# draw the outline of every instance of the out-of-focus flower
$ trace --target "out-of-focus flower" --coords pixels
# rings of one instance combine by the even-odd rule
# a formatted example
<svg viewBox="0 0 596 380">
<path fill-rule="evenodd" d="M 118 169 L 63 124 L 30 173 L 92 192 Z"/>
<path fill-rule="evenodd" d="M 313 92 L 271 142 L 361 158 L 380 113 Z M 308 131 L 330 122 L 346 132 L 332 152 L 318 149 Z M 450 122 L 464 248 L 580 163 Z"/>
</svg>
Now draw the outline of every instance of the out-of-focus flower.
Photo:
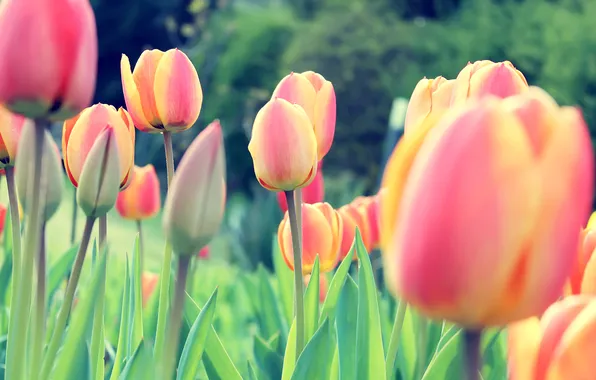
<svg viewBox="0 0 596 380">
<path fill-rule="evenodd" d="M 160 277 L 156 274 L 148 272 L 144 272 L 142 276 L 142 298 L 143 306 L 145 306 L 148 301 L 153 293 Z"/>
<path fill-rule="evenodd" d="M 321 169 L 321 165 L 319 164 L 316 175 L 311 183 L 307 186 L 303 188 L 301 192 L 302 198 L 303 203 L 313 204 L 323 202 L 324 198 L 324 181 L 323 174 Z M 284 192 L 277 192 L 277 199 L 281 210 L 285 213 L 288 209 L 286 197 Z"/>
<path fill-rule="evenodd" d="M 274 191 L 288 191 L 307 186 L 313 181 L 317 171 L 317 144 L 315 134 L 308 116 L 301 107 L 280 98 L 272 98 L 256 115 L 248 148 L 253 160 L 255 174 L 259 182 L 264 188 Z"/>
<path fill-rule="evenodd" d="M 127 107 L 135 126 L 143 132 L 157 133 L 166 131 L 179 132 L 189 129 L 198 119 L 202 106 L 203 94 L 197 71 L 187 56 L 181 50 L 173 49 L 164 52 L 155 49 L 143 51 L 132 72 L 128 57 L 123 55 L 121 61 L 121 73 L 123 90 Z"/>
<path fill-rule="evenodd" d="M 142 220 L 154 217 L 159 212 L 161 204 L 159 181 L 155 169 L 152 165 L 147 165 L 143 167 L 134 166 L 130 185 L 119 193 L 116 203 L 116 208 L 118 212 L 123 218 L 131 220 Z"/>
<path fill-rule="evenodd" d="M 312 71 L 308 71 L 303 73 L 291 73 L 282 79 L 273 92 L 273 98 L 278 97 L 286 100 L 303 108 L 311 121 L 316 135 L 318 156 L 319 160 L 323 159 L 330 149 L 332 144 L 335 130 L 336 118 L 336 99 L 334 89 L 332 83 L 328 81 L 321 75 Z"/>
<path fill-rule="evenodd" d="M 213 122 L 195 138 L 182 158 L 173 179 L 165 202 L 163 214 L 163 228 L 176 253 L 180 255 L 193 255 L 208 244 L 218 231 L 223 218 L 226 198 L 225 169 L 225 159 L 222 130 L 219 121 Z"/>
<path fill-rule="evenodd" d="M 460 105 L 466 102 L 467 99 L 489 95 L 504 98 L 522 93 L 528 90 L 528 84 L 523 74 L 512 65 L 510 61 L 498 62 L 497 63 L 487 60 L 483 60 L 468 64 L 460 72 L 457 77 L 452 91 L 451 106 Z"/>
<path fill-rule="evenodd" d="M 379 204 L 377 195 L 373 196 L 366 196 L 368 197 L 361 196 L 354 199 L 351 204 L 353 208 L 357 209 L 366 227 L 367 236 L 366 247 L 369 253 L 374 249 L 378 247 L 379 241 L 379 221 L 378 206 Z"/>
<path fill-rule="evenodd" d="M 339 207 L 338 211 L 343 222 L 342 245 L 340 251 L 340 258 L 343 259 L 349 252 L 354 241 L 356 228 L 357 227 L 360 232 L 363 243 L 369 254 L 372 250 L 373 245 L 372 243 L 370 227 L 366 209 L 362 207 L 358 207 L 353 203 Z M 357 255 L 353 255 L 353 260 L 357 260 Z"/>
<path fill-rule="evenodd" d="M 0 237 L 3 236 L 4 232 L 5 224 L 6 220 L 6 216 L 8 209 L 6 205 L 2 204 L 0 204 Z"/>
<path fill-rule="evenodd" d="M 319 299 L 320 303 L 324 302 L 327 295 L 329 284 L 327 277 L 325 274 L 320 274 L 319 279 Z M 311 274 L 304 276 L 304 282 L 307 287 L 309 283 L 311 278 Z"/>
<path fill-rule="evenodd" d="M 0 55 L 0 78 L 0 102 L 13 111 L 31 118 L 51 118 L 57 120 L 63 120 L 73 116 L 91 103 L 95 89 L 98 56 L 95 18 L 89 0 L 52 0 L 18 1 L 3 1 L 0 13 Z"/>
<path fill-rule="evenodd" d="M 210 255 L 210 250 L 209 246 L 205 246 L 199 251 L 198 255 L 197 255 L 199 259 L 208 259 Z"/>
<path fill-rule="evenodd" d="M 7 109 L 1 106 L 0 107 L 0 169 L 14 165 L 15 158 L 21 133 L 24 126 L 32 123 L 32 121 L 20 115 L 12 113 Z"/>
<path fill-rule="evenodd" d="M 382 200 L 382 209 L 388 208 L 390 228 L 382 224 L 382 234 L 387 233 L 384 257 L 388 286 L 408 302 L 432 318 L 445 319 L 473 328 L 504 324 L 541 313 L 560 296 L 565 282 L 572 269 L 578 244 L 578 230 L 588 218 L 592 203 L 594 159 L 588 131 L 580 112 L 574 108 L 557 106 L 553 99 L 541 89 L 533 88 L 524 94 L 504 99 L 486 97 L 449 112 L 440 123 L 426 138 L 411 165 L 388 165 L 382 182 L 387 185 Z M 407 144 L 398 149 L 409 149 Z"/>
<path fill-rule="evenodd" d="M 134 153 L 135 131 L 131 118 L 127 111 L 122 108 L 117 110 L 112 106 L 99 103 L 84 110 L 78 115 L 64 122 L 62 138 L 62 150 L 64 158 L 64 165 L 68 176 L 74 186 L 78 187 L 82 168 L 91 148 L 101 132 L 108 126 L 112 127 L 119 155 L 121 176 L 120 183 L 121 189 L 126 188 L 132 178 L 131 174 L 134 166 Z"/>
<path fill-rule="evenodd" d="M 596 295 L 596 258 L 593 253 L 596 249 L 596 211 L 591 216 L 585 229 L 581 229 L 580 236 L 579 247 L 574 268 L 565 287 L 564 293 L 567 295 L 585 293 Z"/>
<path fill-rule="evenodd" d="M 452 89 L 456 80 L 446 80 L 444 77 L 440 76 L 434 79 L 427 79 L 426 77 L 419 81 L 414 90 L 409 101 L 404 125 L 405 133 L 409 133 L 412 129 L 417 127 L 421 123 L 432 113 L 441 116 L 449 107 L 452 93 Z"/>
<path fill-rule="evenodd" d="M 302 236 L 303 240 L 302 253 L 302 273 L 306 275 L 311 273 L 315 260 L 318 254 L 320 273 L 328 272 L 334 269 L 338 260 L 339 249 L 341 241 L 342 222 L 337 212 L 327 203 L 318 203 L 314 204 L 302 204 Z M 290 269 L 294 271 L 294 263 L 291 228 L 287 211 L 278 229 L 278 240 L 283 258 Z"/>
</svg>

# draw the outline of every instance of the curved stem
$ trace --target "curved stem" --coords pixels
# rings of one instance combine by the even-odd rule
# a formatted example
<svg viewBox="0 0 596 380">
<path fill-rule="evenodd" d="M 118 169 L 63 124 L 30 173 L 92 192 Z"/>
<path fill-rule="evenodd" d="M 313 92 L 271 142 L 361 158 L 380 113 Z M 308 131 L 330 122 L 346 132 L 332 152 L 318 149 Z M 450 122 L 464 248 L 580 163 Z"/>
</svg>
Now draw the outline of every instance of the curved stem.
<svg viewBox="0 0 596 380">
<path fill-rule="evenodd" d="M 466 377 L 467 380 L 480 380 L 481 358 L 480 346 L 482 330 L 470 330 L 466 329 L 464 332 L 465 365 Z"/>
<path fill-rule="evenodd" d="M 43 380 L 47 379 L 56 357 L 71 309 L 76 289 L 80 276 L 95 220 L 95 217 L 87 217 L 80 245 L 71 271 L 71 275 L 68 282 L 63 302 L 59 311 L 54 328 L 43 362 L 40 379 Z"/>
<path fill-rule="evenodd" d="M 407 308 L 407 302 L 400 300 L 398 306 L 395 317 L 388 347 L 386 358 L 386 379 L 393 379 L 395 374 L 395 362 L 397 355 L 401 332 L 405 315 Z"/>
<path fill-rule="evenodd" d="M 141 273 L 143 273 L 144 267 L 144 245 L 143 238 L 142 223 L 141 219 L 136 221 L 137 226 L 137 230 L 139 237 L 139 250 Z"/>
<path fill-rule="evenodd" d="M 98 296 L 97 298 L 99 303 L 95 305 L 93 320 L 91 343 L 91 379 L 103 380 L 104 376 L 104 361 L 103 359 L 105 355 L 104 338 L 104 326 L 105 290 L 105 279 L 99 284 Z M 105 249 L 107 236 L 107 215 L 103 215 L 98 219 L 99 229 L 99 255 L 108 253 Z"/>
<path fill-rule="evenodd" d="M 19 288 L 18 283 L 20 272 L 22 258 L 21 253 L 21 233 L 19 208 L 19 204 L 16 192 L 16 188 L 14 174 L 14 167 L 8 167 L 5 169 L 6 175 L 10 211 L 12 246 L 12 260 L 13 258 L 12 275 L 11 302 L 17 298 L 16 290 Z"/>
<path fill-rule="evenodd" d="M 294 302 L 294 315 L 296 322 L 296 362 L 304 347 L 304 299 L 304 288 L 302 268 L 302 257 L 301 236 L 302 226 L 298 224 L 294 191 L 286 191 L 285 194 L 287 203 L 292 240 L 294 267 Z"/>
<path fill-rule="evenodd" d="M 41 360 L 46 334 L 45 328 L 46 318 L 46 246 L 45 231 L 46 225 L 43 223 L 37 260 L 37 282 L 35 310 L 33 328 L 33 344 L 31 360 L 32 369 L 30 375 L 34 377 L 38 376 L 41 365 Z"/>
</svg>

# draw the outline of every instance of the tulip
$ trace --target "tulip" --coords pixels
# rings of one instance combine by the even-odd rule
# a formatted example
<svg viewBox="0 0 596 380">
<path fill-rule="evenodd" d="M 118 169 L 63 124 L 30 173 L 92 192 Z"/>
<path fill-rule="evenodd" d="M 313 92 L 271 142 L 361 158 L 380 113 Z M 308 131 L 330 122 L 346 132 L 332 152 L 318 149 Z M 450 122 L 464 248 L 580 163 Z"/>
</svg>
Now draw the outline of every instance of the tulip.
<svg viewBox="0 0 596 380">
<path fill-rule="evenodd" d="M 281 98 L 298 105 L 303 108 L 314 126 L 314 131 L 316 136 L 318 156 L 320 161 L 327 154 L 331 147 L 333 140 L 335 130 L 336 116 L 336 101 L 334 89 L 332 83 L 328 81 L 321 75 L 310 71 L 302 73 L 291 73 L 282 79 L 273 92 L 273 98 Z"/>
<path fill-rule="evenodd" d="M 447 80 L 440 76 L 434 79 L 427 79 L 426 77 L 419 81 L 412 94 L 407 108 L 404 128 L 406 134 L 417 126 L 432 113 L 439 115 L 443 113 L 449 108 L 452 92 L 455 82 L 454 80 Z"/>
<path fill-rule="evenodd" d="M 95 89 L 98 53 L 95 19 L 89 0 L 32 0 L 26 1 L 8 0 L 3 2 L 0 14 L 0 54 L 3 58 L 0 62 L 0 102 L 13 111 L 31 118 L 51 118 L 57 120 L 63 120 L 75 115 L 91 103 Z"/>
<path fill-rule="evenodd" d="M 123 55 L 121 61 L 121 69 L 122 83 L 125 100 L 135 126 L 143 132 L 158 133 L 166 131 L 171 132 L 180 132 L 188 129 L 195 123 L 199 116 L 203 99 L 202 89 L 197 72 L 190 60 L 183 52 L 177 49 L 171 49 L 165 52 L 158 50 L 147 50 L 142 53 L 132 72 L 128 57 Z"/>
<path fill-rule="evenodd" d="M 33 123 L 29 120 L 22 116 L 11 112 L 0 105 L 0 168 L 3 168 L 13 166 L 21 133 L 25 125 Z"/>
<path fill-rule="evenodd" d="M 508 61 L 494 63 L 488 60 L 483 60 L 468 64 L 465 68 L 461 70 L 456 79 L 452 91 L 451 106 L 463 104 L 467 99 L 489 95 L 504 98 L 522 93 L 528 90 L 528 84 L 523 74 L 518 70 Z"/>
<path fill-rule="evenodd" d="M 272 191 L 289 191 L 309 185 L 317 174 L 317 144 L 315 134 L 308 116 L 300 106 L 294 105 L 281 98 L 273 98 L 256 115 L 248 148 L 253 160 L 255 174 L 260 184 L 265 188 Z"/>
<path fill-rule="evenodd" d="M 354 199 L 351 204 L 358 212 L 362 219 L 363 229 L 367 232 L 366 236 L 368 245 L 366 247 L 369 252 L 378 247 L 379 241 L 379 226 L 378 203 L 378 196 L 373 196 L 365 197 L 361 196 Z"/>
<path fill-rule="evenodd" d="M 342 222 L 337 212 L 327 203 L 317 203 L 313 205 L 309 204 L 302 204 L 302 231 L 303 235 L 302 258 L 302 271 L 303 275 L 307 275 L 311 273 L 317 256 L 319 257 L 319 268 L 321 273 L 329 272 L 334 269 L 338 261 L 338 257 L 341 240 Z M 294 262 L 292 240 L 288 212 L 286 212 L 284 217 L 278 228 L 278 241 L 283 258 L 290 269 L 294 271 Z"/>
<path fill-rule="evenodd" d="M 307 186 L 303 188 L 301 192 L 302 198 L 303 203 L 313 204 L 323 202 L 324 196 L 324 183 L 323 174 L 321 170 L 321 166 L 319 165 L 315 176 L 312 182 Z M 278 192 L 277 197 L 278 203 L 282 212 L 288 211 L 287 201 L 284 192 Z"/>
<path fill-rule="evenodd" d="M 325 299 L 326 298 L 329 286 L 329 283 L 326 275 L 320 275 L 319 280 L 319 301 L 320 303 L 324 303 Z M 305 276 L 304 277 L 304 281 L 306 287 L 309 283 L 311 278 L 311 275 L 307 275 Z"/>
<path fill-rule="evenodd" d="M 6 205 L 0 204 L 0 237 L 3 236 L 4 229 L 6 220 L 7 209 Z"/>
<path fill-rule="evenodd" d="M 367 216 L 367 212 L 363 207 L 358 207 L 354 204 L 349 204 L 341 207 L 338 211 L 343 221 L 343 231 L 342 246 L 340 251 L 340 255 L 342 259 L 348 254 L 354 241 L 355 237 L 356 227 L 360 232 L 362 241 L 367 251 L 369 254 L 373 246 L 373 242 L 371 238 L 369 221 Z M 353 255 L 353 260 L 357 260 L 357 255 Z"/>
<path fill-rule="evenodd" d="M 383 241 L 388 242 L 383 251 L 390 288 L 408 302 L 432 318 L 449 320 L 471 328 L 500 325 L 541 313 L 560 296 L 565 281 L 572 268 L 578 244 L 578 230 L 588 217 L 592 201 L 594 160 L 588 131 L 579 110 L 568 107 L 559 107 L 543 90 L 534 87 L 526 93 L 504 99 L 486 97 L 449 112 L 440 123 L 426 138 L 411 165 L 388 165 L 382 182 L 388 185 L 382 200 L 382 209 L 389 207 L 389 225 L 382 223 Z M 407 144 L 397 149 L 409 149 Z"/>
<path fill-rule="evenodd" d="M 142 299 L 143 307 L 145 306 L 152 295 L 155 289 L 159 279 L 158 275 L 153 273 L 145 272 L 142 276 Z"/>
<path fill-rule="evenodd" d="M 199 259 L 205 259 L 209 258 L 210 254 L 210 251 L 209 246 L 206 246 L 202 248 L 197 255 Z"/>
<path fill-rule="evenodd" d="M 138 221 L 151 218 L 159 212 L 161 204 L 159 181 L 155 169 L 152 165 L 147 165 L 143 167 L 134 166 L 132 178 L 130 185 L 119 193 L 116 203 L 116 208 L 119 214 L 125 219 Z"/>
<path fill-rule="evenodd" d="M 174 251 L 181 255 L 189 255 L 194 254 L 207 245 L 218 231 L 223 218 L 226 194 L 225 181 L 225 158 L 221 125 L 217 122 L 213 122 L 195 138 L 182 158 L 174 177 L 164 205 L 163 227 L 167 237 L 172 243 Z"/>
<path fill-rule="evenodd" d="M 590 379 L 594 378 L 593 361 L 596 338 L 596 297 L 585 295 L 567 297 L 553 304 L 540 318 L 532 317 L 510 325 L 508 329 L 508 348 L 509 380 L 571 380 Z"/>
<path fill-rule="evenodd" d="M 567 283 L 564 292 L 567 295 L 584 293 L 596 295 L 596 261 L 593 254 L 596 249 L 596 227 L 595 223 L 596 212 L 593 212 L 585 229 L 580 232 L 578 252 L 576 258 L 575 265 Z"/>
<path fill-rule="evenodd" d="M 99 103 L 84 110 L 77 116 L 64 122 L 62 141 L 62 150 L 64 157 L 64 163 L 67 174 L 74 186 L 78 187 L 82 168 L 98 135 L 109 125 L 112 129 L 118 150 L 118 154 L 120 161 L 120 170 L 121 174 L 120 183 L 121 189 L 125 188 L 132 178 L 131 174 L 134 166 L 134 153 L 135 131 L 131 118 L 127 111 L 122 108 L 117 110 L 112 106 Z"/>
</svg>

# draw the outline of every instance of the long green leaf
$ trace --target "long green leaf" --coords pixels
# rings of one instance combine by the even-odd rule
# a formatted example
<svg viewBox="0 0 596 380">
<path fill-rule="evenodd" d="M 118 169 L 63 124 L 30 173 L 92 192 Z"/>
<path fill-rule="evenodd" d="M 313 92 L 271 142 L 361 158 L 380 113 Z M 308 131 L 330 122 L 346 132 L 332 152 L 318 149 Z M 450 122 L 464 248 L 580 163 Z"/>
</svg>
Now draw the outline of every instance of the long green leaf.
<svg viewBox="0 0 596 380">
<path fill-rule="evenodd" d="M 48 274 L 48 294 L 50 302 L 56 292 L 64 282 L 67 274 L 71 269 L 77 253 L 80 244 L 76 244 L 65 252 L 60 257 L 51 267 Z"/>
<path fill-rule="evenodd" d="M 328 291 L 320 313 L 319 324 L 326 318 L 334 319 L 335 315 L 335 311 L 339 297 L 351 265 L 354 254 L 355 247 L 353 245 L 350 251 L 342 261 L 335 273 L 329 285 Z"/>
<path fill-rule="evenodd" d="M 256 371 L 254 367 L 250 361 L 247 362 L 248 370 L 248 380 L 259 380 L 258 375 L 257 377 Z"/>
<path fill-rule="evenodd" d="M 271 336 L 278 332 L 280 332 L 282 336 L 282 341 L 285 343 L 288 331 L 281 314 L 278 301 L 270 282 L 270 276 L 262 265 L 258 270 L 259 284 L 258 289 L 258 293 L 260 304 L 260 327 L 263 336 Z"/>
<path fill-rule="evenodd" d="M 333 337 L 331 331 L 331 326 L 328 319 L 325 319 L 310 341 L 306 345 L 296 364 L 291 380 L 299 380 L 328 379 L 329 377 L 334 352 L 333 349 Z"/>
<path fill-rule="evenodd" d="M 127 361 L 126 365 L 119 376 L 119 380 L 138 380 L 136 379 L 150 380 L 155 379 L 155 367 L 151 347 L 141 340 L 131 357 Z"/>
<path fill-rule="evenodd" d="M 320 284 L 319 279 L 320 274 L 319 271 L 319 258 L 317 254 L 313 267 L 310 279 L 305 292 L 304 302 L 305 320 L 305 342 L 308 342 L 318 328 L 320 294 L 319 289 Z"/>
<path fill-rule="evenodd" d="M 403 380 L 415 380 L 415 374 L 417 367 L 417 341 L 416 334 L 418 326 L 418 322 L 416 314 L 412 308 L 408 307 L 405 314 L 400 336 L 400 341 L 397 353 L 400 373 Z"/>
<path fill-rule="evenodd" d="M 356 348 L 356 329 L 353 327 L 357 325 L 358 301 L 358 287 L 349 275 L 348 275 L 341 292 L 339 299 L 336 318 L 337 336 L 337 341 L 339 360 L 339 379 L 344 380 L 356 380 L 356 359 L 357 355 Z"/>
<path fill-rule="evenodd" d="M 290 380 L 293 374 L 295 368 L 296 358 L 296 325 L 294 320 L 291 326 L 289 331 L 288 338 L 285 350 L 283 362 L 283 366 L 281 380 Z"/>
<path fill-rule="evenodd" d="M 115 380 L 119 378 L 122 368 L 122 366 L 127 356 L 127 351 L 129 339 L 129 333 L 130 327 L 128 323 L 129 318 L 131 297 L 130 286 L 130 270 L 128 258 L 125 259 L 125 272 L 123 290 L 123 298 L 120 319 L 120 327 L 118 336 L 118 340 L 114 362 L 110 378 L 110 380 Z"/>
<path fill-rule="evenodd" d="M 132 282 L 133 286 L 132 293 L 132 315 L 131 336 L 129 344 L 133 347 L 138 346 L 143 338 L 143 306 L 142 281 L 141 252 L 140 254 L 139 233 L 136 237 L 133 250 L 132 265 Z"/>
<path fill-rule="evenodd" d="M 270 379 L 281 379 L 282 373 L 283 359 L 279 353 L 276 346 L 279 342 L 279 333 L 277 333 L 271 342 L 265 341 L 257 335 L 254 340 L 254 352 L 257 363 L 262 372 Z"/>
<path fill-rule="evenodd" d="M 0 269 L 0 307 L 7 306 L 7 297 L 10 286 L 12 274 L 12 265 L 13 263 L 12 258 L 12 254 L 4 255 L 4 260 Z"/>
<path fill-rule="evenodd" d="M 461 378 L 461 360 L 458 359 L 462 330 L 458 329 L 454 335 L 449 338 L 433 358 L 422 378 L 422 380 Z"/>
<path fill-rule="evenodd" d="M 289 268 L 284 261 L 280 249 L 277 234 L 275 234 L 273 238 L 272 247 L 274 269 L 275 271 L 282 308 L 288 326 L 293 319 L 293 271 L 289 269 Z"/>
</svg>

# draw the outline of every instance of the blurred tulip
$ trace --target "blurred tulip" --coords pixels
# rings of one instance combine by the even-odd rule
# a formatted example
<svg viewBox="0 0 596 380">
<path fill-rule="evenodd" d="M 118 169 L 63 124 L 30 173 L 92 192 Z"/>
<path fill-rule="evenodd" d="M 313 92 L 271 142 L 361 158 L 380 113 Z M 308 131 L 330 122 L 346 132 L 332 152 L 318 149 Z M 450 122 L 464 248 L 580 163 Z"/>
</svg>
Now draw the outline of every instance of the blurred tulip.
<svg viewBox="0 0 596 380">
<path fill-rule="evenodd" d="M 593 212 L 585 229 L 580 232 L 580 238 L 578 252 L 576 258 L 575 265 L 567 283 L 564 292 L 567 295 L 584 293 L 596 295 L 596 258 L 593 253 L 596 249 L 596 230 L 595 222 L 596 212 Z"/>
<path fill-rule="evenodd" d="M 302 108 L 280 98 L 272 98 L 256 115 L 248 148 L 253 160 L 255 174 L 260 184 L 265 188 L 272 191 L 288 191 L 307 186 L 313 181 L 317 171 L 317 145 L 311 122 Z"/>
<path fill-rule="evenodd" d="M 378 247 L 379 241 L 379 226 L 378 203 L 378 196 L 361 196 L 354 199 L 351 204 L 353 208 L 359 211 L 362 219 L 362 222 L 365 227 L 367 242 L 366 247 L 369 253 L 374 249 Z"/>
<path fill-rule="evenodd" d="M 357 222 L 353 214 L 349 212 L 347 208 L 341 206 L 337 211 L 341 221 L 342 221 L 341 240 L 340 251 L 338 259 L 340 261 L 344 259 L 349 253 L 351 248 L 354 243 L 355 235 L 356 228 L 358 227 Z M 353 254 L 352 260 L 355 261 L 357 260 L 357 256 Z"/>
<path fill-rule="evenodd" d="M 57 120 L 63 120 L 76 114 L 91 103 L 95 89 L 97 65 L 97 42 L 95 18 L 89 0 L 42 0 L 28 1 L 8 0 L 3 2 L 0 12 L 0 54 L 0 78 L 0 102 L 13 111 L 31 118 L 51 118 Z"/>
<path fill-rule="evenodd" d="M 483 60 L 468 64 L 465 68 L 461 70 L 456 79 L 452 91 L 451 106 L 460 105 L 470 98 L 492 95 L 500 98 L 504 98 L 522 93 L 528 90 L 528 84 L 523 74 L 518 70 L 508 61 L 494 63 L 488 60 Z"/>
<path fill-rule="evenodd" d="M 312 204 L 316 203 L 323 202 L 324 198 L 324 181 L 323 174 L 319 165 L 319 168 L 312 182 L 307 186 L 303 188 L 301 192 L 302 198 L 302 202 L 305 203 Z M 278 203 L 282 212 L 288 211 L 287 202 L 284 192 L 278 192 L 277 197 Z"/>
<path fill-rule="evenodd" d="M 88 108 L 75 117 L 64 122 L 62 140 L 62 150 L 64 157 L 64 165 L 69 178 L 75 187 L 78 187 L 82 168 L 98 135 L 108 126 L 112 129 L 117 147 L 121 174 L 120 183 L 121 189 L 125 188 L 132 178 L 131 174 L 134 166 L 134 153 L 135 131 L 132 121 L 127 111 L 122 108 L 117 110 L 112 106 L 99 103 Z"/>
<path fill-rule="evenodd" d="M 369 221 L 367 211 L 364 207 L 359 207 L 359 203 L 362 200 L 357 200 L 356 204 L 352 203 L 342 206 L 338 211 L 344 222 L 344 228 L 342 241 L 346 240 L 342 245 L 341 254 L 341 258 L 345 257 L 349 252 L 355 237 L 356 226 L 360 232 L 363 243 L 369 254 L 372 250 L 373 246 L 371 236 L 371 230 Z M 353 255 L 353 260 L 357 260 L 357 256 Z"/>
<path fill-rule="evenodd" d="M 319 279 L 319 300 L 321 304 L 324 303 L 325 299 L 327 295 L 329 285 L 327 277 L 325 274 L 320 274 Z M 311 274 L 304 276 L 304 281 L 306 287 L 309 283 L 311 278 Z"/>
<path fill-rule="evenodd" d="M 20 136 L 23 128 L 27 124 L 32 124 L 32 121 L 20 115 L 12 113 L 7 109 L 1 106 L 0 107 L 0 168 L 6 168 L 4 167 L 14 166 L 14 163 Z"/>
<path fill-rule="evenodd" d="M 218 121 L 213 122 L 195 138 L 182 158 L 176 171 L 166 198 L 163 214 L 163 228 L 176 253 L 180 255 L 190 255 L 194 254 L 207 245 L 218 231 L 223 218 L 226 198 L 225 173 L 225 157 L 222 130 Z"/>
<path fill-rule="evenodd" d="M 155 289 L 159 279 L 159 275 L 152 273 L 146 272 L 142 274 L 142 296 L 143 308 L 147 303 L 151 297 Z"/>
<path fill-rule="evenodd" d="M 456 80 L 447 80 L 440 76 L 434 79 L 427 79 L 426 77 L 419 81 L 414 90 L 409 101 L 404 125 L 405 133 L 409 133 L 412 129 L 417 127 L 421 123 L 432 113 L 440 116 L 443 113 L 449 108 L 452 92 Z"/>
<path fill-rule="evenodd" d="M 5 225 L 6 220 L 6 216 L 8 209 L 6 205 L 2 204 L 0 204 L 0 237 L 3 236 Z"/>
<path fill-rule="evenodd" d="M 132 72 L 129 60 L 126 55 L 122 55 L 121 66 L 122 85 L 126 104 L 136 127 L 143 132 L 157 133 L 166 131 L 173 132 L 180 132 L 190 128 L 198 119 L 202 106 L 203 94 L 197 71 L 187 56 L 181 51 L 177 49 L 171 49 L 165 52 L 156 49 L 143 51 Z"/>
<path fill-rule="evenodd" d="M 342 222 L 337 212 L 327 203 L 318 203 L 314 204 L 302 204 L 302 231 L 303 235 L 302 260 L 303 276 L 311 273 L 317 254 L 319 257 L 320 273 L 328 272 L 334 269 L 337 263 L 341 240 Z M 290 269 L 294 271 L 294 263 L 291 232 L 288 214 L 287 211 L 278 229 L 278 241 L 283 258 Z"/>
<path fill-rule="evenodd" d="M 210 255 L 210 251 L 209 246 L 205 246 L 199 251 L 198 255 L 197 255 L 199 259 L 208 259 Z"/>
<path fill-rule="evenodd" d="M 282 79 L 273 92 L 273 98 L 281 98 L 286 100 L 303 108 L 313 125 L 316 137 L 317 145 L 317 153 L 320 161 L 327 154 L 331 147 L 333 140 L 335 130 L 336 118 L 336 99 L 334 89 L 332 83 L 328 81 L 321 75 L 312 71 L 308 71 L 303 73 L 291 73 Z"/>
<path fill-rule="evenodd" d="M 159 212 L 161 204 L 159 180 L 157 174 L 153 165 L 147 165 L 143 167 L 134 166 L 132 174 L 130 185 L 119 193 L 116 203 L 116 208 L 118 212 L 124 219 L 133 220 L 142 220 L 152 218 Z"/>
<path fill-rule="evenodd" d="M 382 200 L 382 210 L 387 209 L 389 226 L 382 223 L 383 240 L 389 243 L 383 250 L 388 286 L 405 300 L 432 318 L 445 319 L 470 327 L 500 325 L 538 314 L 559 297 L 572 267 L 578 244 L 578 229 L 588 218 L 592 202 L 594 158 L 587 128 L 579 111 L 569 107 L 560 107 L 542 90 L 533 87 L 529 92 L 505 99 L 488 97 L 449 112 L 442 121 L 426 138 L 412 165 L 387 165 L 383 180 L 386 190 Z M 410 149 L 407 143 L 397 149 Z"/>
<path fill-rule="evenodd" d="M 510 325 L 508 329 L 508 355 L 509 379 L 514 380 L 589 380 L 594 378 L 594 372 L 592 358 L 596 349 L 596 297 L 585 295 L 568 297 L 551 305 L 540 319 L 536 317 L 529 318 Z"/>
</svg>

